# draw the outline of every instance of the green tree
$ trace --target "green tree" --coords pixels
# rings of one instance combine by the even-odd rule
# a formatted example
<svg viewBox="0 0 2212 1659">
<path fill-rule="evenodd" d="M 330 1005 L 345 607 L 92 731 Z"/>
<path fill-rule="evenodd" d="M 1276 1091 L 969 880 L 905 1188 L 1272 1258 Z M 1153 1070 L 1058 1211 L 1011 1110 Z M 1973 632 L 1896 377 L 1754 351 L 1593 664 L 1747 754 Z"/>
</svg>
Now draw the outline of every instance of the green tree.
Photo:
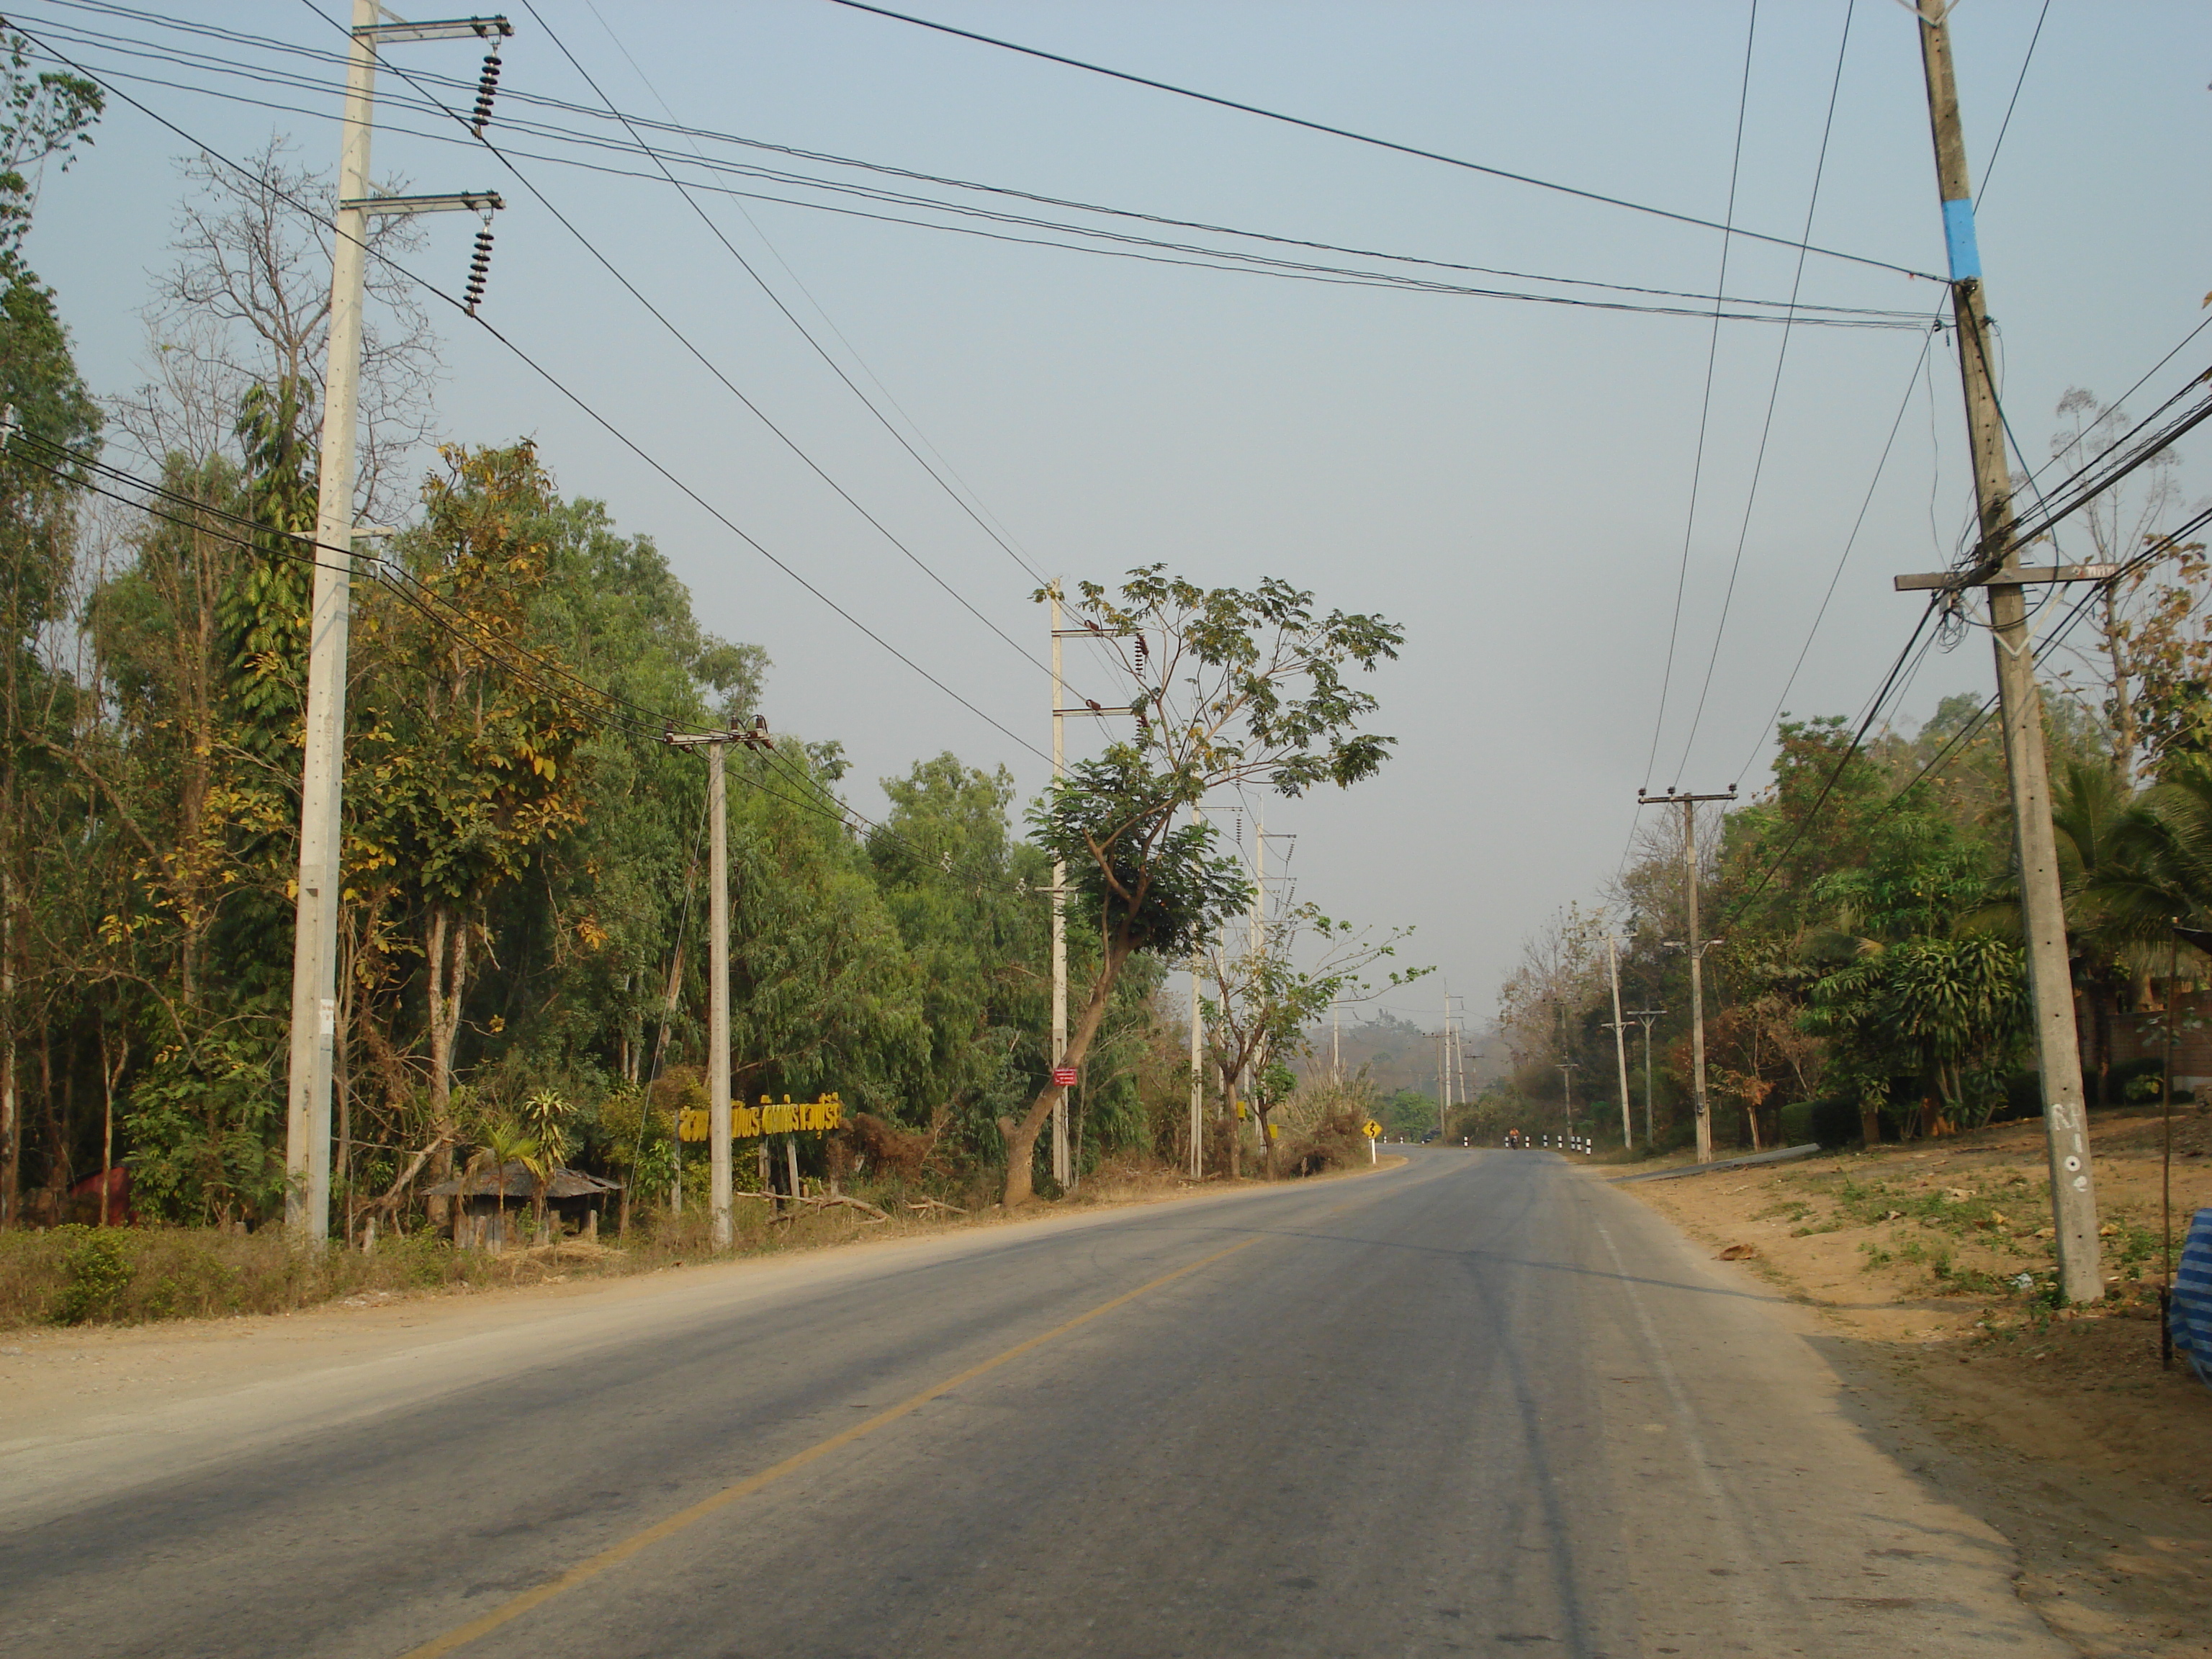
<svg viewBox="0 0 2212 1659">
<path fill-rule="evenodd" d="M 1218 921 L 1243 907 L 1249 890 L 1234 860 L 1216 852 L 1211 825 L 1176 823 L 1180 812 L 1214 789 L 1255 783 L 1292 797 L 1325 783 L 1346 788 L 1375 773 L 1395 741 L 1358 728 L 1377 703 L 1345 678 L 1395 657 L 1403 630 L 1376 617 L 1337 611 L 1316 614 L 1311 595 L 1273 579 L 1250 590 L 1201 588 L 1152 566 L 1134 570 L 1115 593 L 1085 581 L 1077 612 L 1106 638 L 1122 642 L 1138 690 L 1129 708 L 1138 732 L 1070 770 L 1030 816 L 1036 841 L 1067 866 L 1078 911 L 1095 925 L 1102 943 L 1100 966 L 1071 1033 L 1064 1063 L 1079 1067 L 1099 1030 L 1121 971 L 1139 950 L 1176 957 L 1194 951 Z M 1007 1160 L 1004 1202 L 1012 1208 L 1030 1199 L 1036 1137 L 1062 1091 L 1048 1080 L 1022 1117 L 1002 1119 Z"/>
</svg>

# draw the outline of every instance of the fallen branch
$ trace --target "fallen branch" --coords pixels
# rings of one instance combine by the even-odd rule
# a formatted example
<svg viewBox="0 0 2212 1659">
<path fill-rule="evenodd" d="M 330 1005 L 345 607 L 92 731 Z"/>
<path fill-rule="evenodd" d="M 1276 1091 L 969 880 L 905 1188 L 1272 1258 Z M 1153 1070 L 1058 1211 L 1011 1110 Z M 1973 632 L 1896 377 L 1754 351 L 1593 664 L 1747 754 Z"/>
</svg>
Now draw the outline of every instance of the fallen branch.
<svg viewBox="0 0 2212 1659">
<path fill-rule="evenodd" d="M 915 1210 L 938 1209 L 967 1216 L 972 1212 L 965 1208 L 931 1198 L 925 1198 L 919 1200 L 907 1200 L 906 1207 Z"/>
<path fill-rule="evenodd" d="M 787 1194 L 736 1191 L 732 1194 L 733 1198 L 748 1199 L 781 1204 L 799 1204 L 819 1206 L 841 1206 L 862 1211 L 878 1223 L 890 1218 L 886 1212 L 860 1200 L 842 1195 L 793 1197 Z"/>
<path fill-rule="evenodd" d="M 364 1216 L 380 1211 L 395 1213 L 398 1205 L 423 1167 L 440 1149 L 453 1141 L 453 1135 L 441 1133 L 416 1155 L 385 1194 L 370 1201 L 358 1214 Z"/>
</svg>

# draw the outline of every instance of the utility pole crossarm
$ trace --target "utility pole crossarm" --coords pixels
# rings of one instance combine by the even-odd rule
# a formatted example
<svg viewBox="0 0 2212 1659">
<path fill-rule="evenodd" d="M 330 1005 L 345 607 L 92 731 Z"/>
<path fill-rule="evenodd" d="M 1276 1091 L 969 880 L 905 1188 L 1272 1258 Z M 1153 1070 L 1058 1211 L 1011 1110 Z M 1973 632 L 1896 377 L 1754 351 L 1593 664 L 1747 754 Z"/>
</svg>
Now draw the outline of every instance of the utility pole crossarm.
<svg viewBox="0 0 2212 1659">
<path fill-rule="evenodd" d="M 377 194 L 343 199 L 337 204 L 340 212 L 359 212 L 373 216 L 404 216 L 428 212 L 501 210 L 505 202 L 495 190 L 428 195 L 394 195 Z"/>
<path fill-rule="evenodd" d="M 2118 562 L 2094 563 L 2014 568 L 1983 574 L 1972 568 L 1948 571 L 1896 575 L 1893 580 L 1894 592 L 1931 591 L 1961 592 L 1971 587 L 1986 587 L 1999 584 L 2033 585 L 2107 581 L 2121 574 L 2124 566 Z"/>
<path fill-rule="evenodd" d="M 405 21 L 380 5 L 374 9 L 393 21 L 386 23 L 356 24 L 350 31 L 356 40 L 372 44 L 432 41 L 474 36 L 487 39 L 495 34 L 502 39 L 513 36 L 514 27 L 505 15 L 416 22 Z"/>
</svg>

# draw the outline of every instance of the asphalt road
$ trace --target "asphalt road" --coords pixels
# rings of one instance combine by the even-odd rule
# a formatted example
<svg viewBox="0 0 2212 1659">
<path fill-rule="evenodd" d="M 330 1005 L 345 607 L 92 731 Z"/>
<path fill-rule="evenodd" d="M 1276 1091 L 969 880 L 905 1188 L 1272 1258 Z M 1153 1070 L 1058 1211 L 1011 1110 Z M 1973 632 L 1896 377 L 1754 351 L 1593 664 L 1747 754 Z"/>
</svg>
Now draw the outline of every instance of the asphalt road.
<svg viewBox="0 0 2212 1659">
<path fill-rule="evenodd" d="M 647 1293 L 592 1292 L 533 1320 L 106 1426 L 96 1436 L 14 1443 L 0 1459 L 0 1653 L 49 1656 L 1381 1656 L 1444 1654 L 2067 1655 L 2014 1595 L 2002 1540 L 1929 1491 L 1856 1429 L 1802 1311 L 1686 1243 L 1653 1213 L 1548 1154 L 1437 1151 L 1396 1171 L 672 1276 Z"/>
</svg>

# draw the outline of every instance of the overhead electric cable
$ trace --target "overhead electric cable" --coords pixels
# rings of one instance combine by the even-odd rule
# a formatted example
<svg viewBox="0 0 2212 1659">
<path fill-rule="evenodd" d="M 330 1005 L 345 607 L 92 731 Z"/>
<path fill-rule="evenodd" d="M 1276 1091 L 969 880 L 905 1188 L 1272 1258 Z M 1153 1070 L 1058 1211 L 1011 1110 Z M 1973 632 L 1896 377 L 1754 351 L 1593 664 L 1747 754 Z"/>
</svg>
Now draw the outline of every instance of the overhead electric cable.
<svg viewBox="0 0 2212 1659">
<path fill-rule="evenodd" d="M 1766 866 L 1755 885 L 1733 903 L 1739 908 L 1757 897 L 1782 864 L 1804 839 L 1850 763 L 1858 753 L 1927 624 L 1941 607 L 1940 596 L 1929 601 L 1869 704 L 1849 744 L 1829 775 L 1812 807 L 1802 816 L 1796 834 Z"/>
<path fill-rule="evenodd" d="M 1920 358 L 1915 362 L 1908 379 L 1907 386 L 1868 486 L 1808 633 L 1773 709 L 1755 738 L 1751 752 L 1735 778 L 1740 784 L 1766 742 L 1766 733 L 1776 726 L 1826 613 L 1859 534 L 1919 381 L 1921 367 L 1932 346 L 1936 331 L 1930 327 L 1923 339 Z"/>
<path fill-rule="evenodd" d="M 790 183 L 884 202 L 910 201 L 916 208 L 1054 232 L 1085 240 L 1060 240 L 1048 235 L 1023 235 L 694 180 L 687 187 L 695 191 L 994 242 L 1173 267 L 1344 287 L 1551 306 L 1638 315 L 1710 319 L 1713 296 L 1686 294 L 1700 307 L 1609 301 L 1473 285 L 1296 261 L 1153 239 L 866 190 L 794 175 Z M 183 81 L 120 70 L 84 60 L 54 58 L 52 62 L 78 64 L 103 80 L 191 93 L 268 111 L 335 123 L 342 118 L 329 112 L 223 91 Z M 1881 330 L 1916 327 L 1912 314 L 1879 308 L 1808 304 L 1794 319 L 1797 326 Z M 503 155 L 616 179 L 665 182 L 665 176 L 505 143 Z M 1667 295 L 1676 291 L 1529 273 L 1505 273 L 1526 280 L 1629 294 Z M 475 137 L 426 131 L 386 121 L 381 130 L 434 143 L 476 148 Z M 750 177 L 775 177 L 763 172 L 653 151 L 661 160 Z M 1723 320 L 1778 324 L 1784 320 L 1778 311 L 1723 309 Z M 1747 296 L 1722 296 L 1723 307 L 1779 307 L 1785 302 Z M 1474 270 L 1407 256 L 1377 253 L 1370 257 L 1401 263 Z M 563 140 L 633 154 L 635 147 L 563 136 Z M 528 130 L 527 125 L 507 119 L 502 126 Z M 1226 229 L 1221 234 L 1247 237 L 1256 234 Z"/>
<path fill-rule="evenodd" d="M 1541 179 L 1339 127 L 1124 71 L 855 0 L 829 0 L 832 3 L 952 36 L 1305 130 L 1601 204 L 1778 246 L 1796 248 L 1804 246 L 1784 239 Z M 1945 283 L 1946 278 L 1893 263 L 1813 246 L 1808 252 L 1924 280 Z"/>
<path fill-rule="evenodd" d="M 314 555 L 337 551 L 304 532 L 276 531 L 243 515 L 192 499 L 118 467 L 20 430 L 15 436 L 67 459 L 65 466 L 17 452 L 18 459 L 68 483 L 173 525 L 310 568 L 342 568 L 384 589 L 428 623 L 522 686 L 554 697 L 567 695 L 554 678 L 599 701 L 607 723 L 654 739 L 691 726 L 690 720 L 653 709 L 582 678 L 572 671 L 514 641 L 501 638 L 468 617 L 420 577 L 381 562 L 355 560 L 343 566 Z M 800 809 L 848 824 L 857 823 L 933 863 L 921 848 L 830 794 L 819 780 L 787 760 L 781 748 L 770 748 L 767 760 L 820 798 L 808 800 L 788 795 L 740 769 L 738 775 L 755 788 Z M 86 469 L 128 483 L 142 493 L 135 496 L 89 480 L 75 469 Z M 988 884 L 1024 893 L 1037 890 L 992 877 Z"/>
<path fill-rule="evenodd" d="M 1790 295 L 1790 310 L 1785 316 L 1741 520 L 1711 647 L 1696 706 L 1674 773 L 1678 781 L 1687 763 L 1706 706 L 1725 635 L 1760 483 L 1789 349 L 1797 297 L 1802 289 L 1806 256 L 1802 247 L 1796 257 Z M 1814 225 L 1856 1 L 1848 0 L 1804 222 L 1804 237 L 1808 240 Z"/>
<path fill-rule="evenodd" d="M 1758 884 L 1736 903 L 1747 903 L 1762 891 L 1776 869 L 1802 839 L 1864 738 L 1868 724 L 1864 722 L 1788 847 L 1766 866 Z M 1996 704 L 1997 696 L 1993 692 L 1979 710 L 1914 777 L 1885 800 L 1882 811 L 1892 810 L 1944 759 L 1971 736 Z M 2163 556 L 2173 543 L 2212 522 L 2212 507 L 2208 507 L 2159 539 L 2158 544 L 2125 561 L 2113 580 Z M 2092 585 L 2039 642 L 2035 655 L 2040 660 L 2090 609 L 2104 583 Z M 1915 639 L 1937 605 L 1931 604 L 1915 629 Z M 1887 694 L 1887 682 L 1869 714 L 1869 724 Z"/>
<path fill-rule="evenodd" d="M 525 8 L 575 70 L 639 143 L 640 149 L 653 158 L 660 172 L 714 237 L 807 343 L 886 431 L 957 507 L 1028 575 L 1042 586 L 1048 580 L 988 523 L 874 404 L 726 234 L 659 155 L 644 144 L 635 128 L 530 1 L 523 0 Z"/>
<path fill-rule="evenodd" d="M 908 560 L 1003 641 L 1042 672 L 1050 672 L 1046 665 L 965 598 L 863 505 L 741 389 L 589 239 L 483 131 L 473 129 L 467 115 L 448 109 L 444 111 L 456 125 L 473 131 L 477 142 L 501 162 L 515 179 L 636 301 L 736 398 L 816 475 Z M 311 12 L 343 32 L 344 27 L 319 9 L 313 0 L 301 0 Z M 395 64 L 386 65 L 392 72 L 411 82 L 408 71 Z"/>
<path fill-rule="evenodd" d="M 1680 632 L 1709 424 L 1721 319 L 1717 301 L 1711 324 L 1697 438 L 1694 450 L 1683 540 L 1660 693 L 1656 702 L 1645 771 L 1647 790 L 1662 732 Z M 1730 170 L 1726 219 L 1731 224 L 1740 173 L 1753 52 L 1755 43 L 1758 0 L 1751 0 Z M 1724 224 L 1716 294 L 1724 293 L 1731 239 Z"/>
<path fill-rule="evenodd" d="M 1987 198 L 1990 176 L 1993 173 L 2045 21 L 2050 10 L 2051 0 L 2044 0 L 1995 142 L 1989 156 L 1982 169 L 1981 188 L 1976 204 Z"/>
<path fill-rule="evenodd" d="M 557 393 L 677 490 L 877 646 L 1017 744 L 1044 760 L 1050 757 L 956 690 L 871 628 L 741 527 L 477 312 L 471 319 Z M 250 180 L 258 176 L 134 98 L 36 39 L 17 25 L 15 30 L 179 138 Z M 465 315 L 469 314 L 461 301 L 377 249 L 362 245 L 366 253 Z M 281 199 L 334 234 L 339 234 L 333 222 L 309 205 L 279 191 Z"/>
<path fill-rule="evenodd" d="M 1540 303 L 1575 303 L 1570 298 L 1399 276 L 1169 241 L 977 208 L 926 197 L 659 150 L 633 136 L 627 143 L 505 114 L 501 128 L 605 151 L 647 155 L 654 161 L 657 175 L 504 145 L 506 154 L 623 179 L 665 178 L 670 162 L 783 185 L 852 195 L 873 202 L 1042 229 L 1124 246 L 1093 246 L 993 232 L 693 181 L 691 190 L 1010 243 L 1195 268 L 1237 270 L 1340 285 L 1361 285 Z M 648 129 L 758 149 L 822 163 L 1091 213 L 1287 246 L 1318 249 L 1391 263 L 1611 292 L 1711 302 L 1715 297 L 1667 289 L 1511 270 L 1287 237 L 1056 198 L 937 175 L 595 108 L 527 92 L 511 83 L 501 89 L 502 109 L 520 102 Z M 341 91 L 340 81 L 241 68 L 221 59 L 171 50 L 138 52 L 116 37 L 52 26 L 57 35 L 94 41 L 168 65 L 184 61 L 264 83 L 330 93 Z M 336 120 L 328 112 L 227 93 L 192 82 L 104 68 L 101 72 L 137 83 L 180 90 L 316 119 Z M 1797 322 L 1836 326 L 1896 326 L 1910 322 L 1912 313 L 1869 307 L 1800 304 Z M 428 96 L 411 98 L 387 94 L 379 103 L 451 119 L 451 108 Z M 465 94 L 473 84 L 427 70 L 404 71 L 416 87 L 442 86 Z M 118 8 L 88 6 L 88 0 L 43 0 L 43 3 L 115 12 L 174 28 L 187 26 Z M 387 124 L 386 129 L 439 143 L 474 145 L 476 139 Z M 1596 307 L 1661 315 L 1685 314 L 1679 307 L 1601 304 Z M 1779 309 L 1785 301 L 1723 295 L 1727 306 Z M 307 50 L 263 37 L 237 37 L 301 53 Z M 1144 246 L 1194 257 L 1173 258 L 1124 251 Z M 1728 313 L 1733 319 L 1780 321 L 1753 312 Z M 340 53 L 319 54 L 337 68 L 344 63 Z"/>
</svg>

